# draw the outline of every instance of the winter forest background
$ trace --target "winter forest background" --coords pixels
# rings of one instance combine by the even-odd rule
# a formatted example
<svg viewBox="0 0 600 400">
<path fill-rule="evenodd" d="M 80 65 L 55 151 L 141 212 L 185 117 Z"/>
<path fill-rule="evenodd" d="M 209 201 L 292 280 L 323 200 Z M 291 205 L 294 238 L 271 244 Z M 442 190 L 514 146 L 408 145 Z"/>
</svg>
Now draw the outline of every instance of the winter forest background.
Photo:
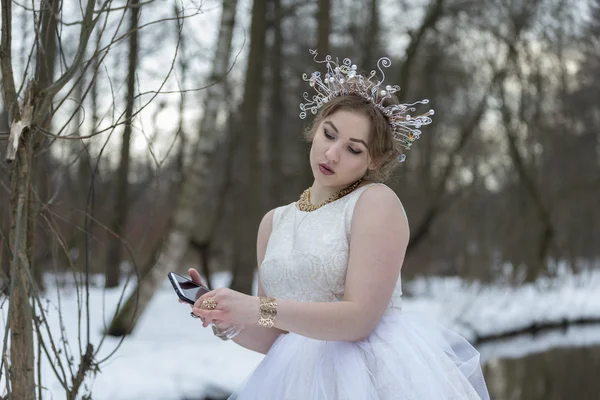
<svg viewBox="0 0 600 400">
<path fill-rule="evenodd" d="M 301 75 L 316 70 L 309 49 L 354 61 L 363 71 L 374 69 L 381 55 L 393 60 L 385 80 L 399 85 L 403 102 L 427 98 L 437 114 L 388 184 L 400 196 L 409 217 L 412 236 L 403 270 L 407 309 L 430 316 L 466 335 L 481 351 L 492 399 L 593 399 L 600 389 L 600 202 L 600 0 L 187 0 L 1 1 L 0 220 L 1 398 L 173 399 L 226 398 L 261 359 L 258 354 L 215 339 L 182 309 L 165 279 L 169 270 L 185 274 L 189 266 L 200 269 L 212 287 L 225 286 L 248 293 L 254 291 L 256 234 L 260 218 L 271 208 L 294 201 L 313 181 L 308 161 L 309 144 L 301 139 L 308 122 L 300 119 L 298 105 L 307 86 Z"/>
</svg>

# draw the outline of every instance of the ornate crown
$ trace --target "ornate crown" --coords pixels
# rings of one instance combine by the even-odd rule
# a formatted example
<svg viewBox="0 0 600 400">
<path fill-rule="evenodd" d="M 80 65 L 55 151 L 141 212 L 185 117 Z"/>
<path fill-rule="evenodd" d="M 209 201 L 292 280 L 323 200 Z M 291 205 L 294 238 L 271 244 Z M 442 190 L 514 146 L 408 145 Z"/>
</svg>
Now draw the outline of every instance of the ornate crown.
<svg viewBox="0 0 600 400">
<path fill-rule="evenodd" d="M 418 104 L 428 104 L 429 100 L 425 99 L 409 104 L 400 104 L 384 105 L 386 99 L 390 99 L 394 93 L 400 90 L 399 86 L 384 85 L 385 75 L 382 68 L 390 68 L 391 60 L 386 57 L 379 58 L 377 66 L 381 75 L 381 80 L 374 69 L 367 77 L 357 73 L 357 67 L 347 58 L 340 64 L 337 60 L 333 62 L 331 56 L 327 55 L 324 61 L 317 61 L 317 51 L 309 50 L 314 56 L 314 61 L 320 64 L 325 62 L 327 70 L 323 81 L 320 72 L 316 71 L 309 76 L 303 73 L 303 78 L 317 92 L 310 98 L 308 93 L 304 93 L 303 97 L 306 102 L 300 104 L 300 118 L 305 119 L 308 111 L 315 115 L 323 105 L 333 98 L 345 95 L 358 95 L 370 101 L 387 119 L 392 129 L 394 138 L 402 148 L 409 150 L 414 141 L 420 137 L 421 132 L 419 128 L 432 122 L 430 116 L 434 114 L 433 109 L 422 115 L 414 116 L 408 114 L 417 110 L 413 107 Z M 406 154 L 401 154 L 397 157 L 401 163 L 405 160 Z"/>
</svg>

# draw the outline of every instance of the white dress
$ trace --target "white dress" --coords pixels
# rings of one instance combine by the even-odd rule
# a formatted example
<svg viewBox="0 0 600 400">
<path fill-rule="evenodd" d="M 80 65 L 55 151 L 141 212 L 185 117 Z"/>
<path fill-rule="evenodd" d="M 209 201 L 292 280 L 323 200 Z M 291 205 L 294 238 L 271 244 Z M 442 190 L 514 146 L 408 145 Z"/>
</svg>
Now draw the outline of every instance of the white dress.
<svg viewBox="0 0 600 400">
<path fill-rule="evenodd" d="M 249 400 L 411 400 L 489 399 L 479 362 L 479 353 L 462 337 L 446 329 L 422 321 L 401 311 L 402 301 L 401 283 L 399 279 L 384 316 L 372 333 L 364 340 L 353 342 L 316 340 L 293 333 L 280 335 L 239 393 L 232 395 L 230 399 Z M 368 184 L 340 199 L 311 212 L 300 211 L 294 203 L 275 209 L 272 230 L 260 272 L 263 287 L 267 296 L 306 302 L 335 302 L 343 299 L 346 272 L 349 255 L 350 229 L 353 211 L 359 196 L 372 184 Z"/>
</svg>

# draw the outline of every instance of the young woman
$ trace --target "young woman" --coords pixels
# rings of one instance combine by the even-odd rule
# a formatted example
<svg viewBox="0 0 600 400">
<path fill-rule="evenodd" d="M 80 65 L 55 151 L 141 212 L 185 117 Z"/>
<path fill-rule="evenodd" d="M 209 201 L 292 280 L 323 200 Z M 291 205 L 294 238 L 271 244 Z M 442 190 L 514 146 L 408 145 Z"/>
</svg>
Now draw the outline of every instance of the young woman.
<svg viewBox="0 0 600 400">
<path fill-rule="evenodd" d="M 393 93 L 400 88 L 387 86 L 373 73 L 367 77 L 358 74 L 348 59 L 337 65 L 328 55 L 325 61 L 327 68 L 325 79 L 317 72 L 305 78 L 317 92 L 301 106 L 303 118 L 307 111 L 318 114 L 307 136 L 311 140 L 310 163 L 315 180 L 296 202 L 268 211 L 258 229 L 257 249 L 259 270 L 258 296 L 250 296 L 224 288 L 205 293 L 193 307 L 192 315 L 201 318 L 205 327 L 214 322 L 219 327 L 234 325 L 235 343 L 267 355 L 234 399 L 297 400 L 489 399 L 479 362 L 479 354 L 465 339 L 445 329 L 425 323 L 401 311 L 401 269 L 409 237 L 409 225 L 403 208 L 395 193 L 382 183 L 420 133 L 419 128 L 431 122 L 429 115 L 409 116 L 413 105 L 395 104 Z M 193 281 L 202 283 L 197 271 L 190 269 Z M 389 66 L 389 59 L 380 59 L 379 69 Z M 213 328 L 222 339 L 233 336 Z"/>
</svg>

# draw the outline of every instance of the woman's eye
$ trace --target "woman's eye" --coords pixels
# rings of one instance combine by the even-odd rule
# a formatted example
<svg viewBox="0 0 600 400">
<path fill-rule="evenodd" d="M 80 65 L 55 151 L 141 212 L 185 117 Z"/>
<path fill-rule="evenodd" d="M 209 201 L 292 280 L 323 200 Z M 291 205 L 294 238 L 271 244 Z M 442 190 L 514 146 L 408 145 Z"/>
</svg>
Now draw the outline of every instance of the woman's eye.
<svg viewBox="0 0 600 400">
<path fill-rule="evenodd" d="M 335 138 L 335 137 L 331 135 L 325 130 L 324 131 L 324 136 L 329 140 L 334 140 Z M 348 147 L 349 151 L 353 154 L 359 154 L 363 152 L 359 150 L 355 150 L 351 147 Z"/>
</svg>

